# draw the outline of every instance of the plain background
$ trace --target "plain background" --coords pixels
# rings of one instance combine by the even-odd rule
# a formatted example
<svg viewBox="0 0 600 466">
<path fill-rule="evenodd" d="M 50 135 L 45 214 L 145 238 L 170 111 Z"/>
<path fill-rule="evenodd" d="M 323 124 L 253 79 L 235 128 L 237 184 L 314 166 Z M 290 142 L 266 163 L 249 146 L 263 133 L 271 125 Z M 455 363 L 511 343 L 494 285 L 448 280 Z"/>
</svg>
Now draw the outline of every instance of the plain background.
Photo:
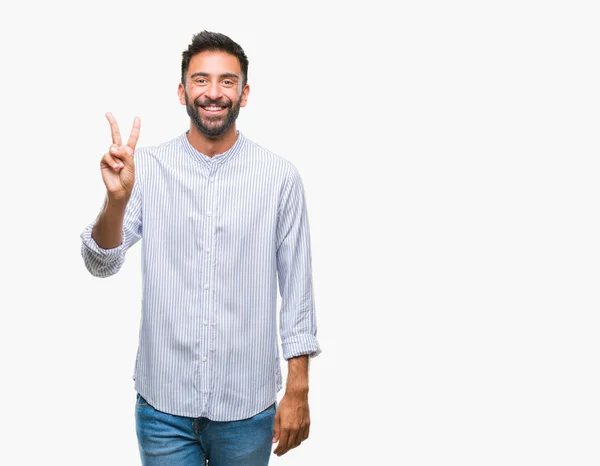
<svg viewBox="0 0 600 466">
<path fill-rule="evenodd" d="M 186 131 L 189 119 L 176 97 L 181 55 L 195 32 L 205 29 L 226 33 L 242 45 L 250 59 L 250 98 L 237 123 L 246 136 L 296 164 L 305 184 L 312 238 L 315 293 L 322 355 L 311 363 L 311 438 L 299 448 L 271 461 L 273 465 L 597 465 L 600 461 L 599 301 L 600 253 L 598 128 L 600 123 L 599 13 L 595 1 L 340 2 L 161 2 L 58 2 L 31 1 L 4 8 L 0 15 L 2 128 L 0 348 L 2 440 L 1 465 L 138 465 L 132 373 L 137 345 L 141 292 L 139 245 L 130 250 L 121 273 L 103 281 L 88 274 L 81 259 L 79 234 L 96 216 L 105 195 L 98 164 L 111 139 L 104 113 L 111 110 L 127 134 L 135 114 L 142 118 L 140 146 L 159 144 Z"/>
</svg>

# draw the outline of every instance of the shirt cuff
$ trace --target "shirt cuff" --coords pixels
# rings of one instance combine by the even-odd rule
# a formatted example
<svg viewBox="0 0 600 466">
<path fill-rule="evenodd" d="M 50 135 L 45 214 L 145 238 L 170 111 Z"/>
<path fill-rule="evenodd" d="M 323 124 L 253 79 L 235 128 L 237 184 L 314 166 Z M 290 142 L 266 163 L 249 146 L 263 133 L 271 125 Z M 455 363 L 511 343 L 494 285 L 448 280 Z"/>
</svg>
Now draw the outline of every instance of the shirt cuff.
<svg viewBox="0 0 600 466">
<path fill-rule="evenodd" d="M 283 359 L 287 360 L 291 358 L 304 355 L 308 355 L 312 358 L 320 354 L 321 352 L 318 342 L 315 336 L 311 334 L 304 334 L 291 337 L 282 342 Z"/>
<path fill-rule="evenodd" d="M 121 253 L 124 246 L 122 242 L 118 247 L 107 249 L 100 247 L 92 237 L 92 232 L 95 222 L 94 222 L 85 229 L 80 236 L 83 244 L 86 248 L 100 256 L 108 258 L 113 257 L 118 257 Z"/>
</svg>

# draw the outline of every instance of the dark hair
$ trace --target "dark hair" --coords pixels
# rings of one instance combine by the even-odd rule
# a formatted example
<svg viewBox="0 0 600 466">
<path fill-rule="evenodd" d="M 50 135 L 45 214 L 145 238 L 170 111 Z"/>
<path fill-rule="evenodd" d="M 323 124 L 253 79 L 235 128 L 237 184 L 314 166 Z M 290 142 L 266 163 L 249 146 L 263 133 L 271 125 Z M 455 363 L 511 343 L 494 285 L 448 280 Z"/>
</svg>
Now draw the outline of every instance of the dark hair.
<svg viewBox="0 0 600 466">
<path fill-rule="evenodd" d="M 182 53 L 181 77 L 182 83 L 185 87 L 186 76 L 191 58 L 195 55 L 205 51 L 221 51 L 237 57 L 240 63 L 242 75 L 242 88 L 247 82 L 249 61 L 245 53 L 241 47 L 229 37 L 223 34 L 205 30 L 193 36 L 192 41 L 186 50 Z"/>
</svg>

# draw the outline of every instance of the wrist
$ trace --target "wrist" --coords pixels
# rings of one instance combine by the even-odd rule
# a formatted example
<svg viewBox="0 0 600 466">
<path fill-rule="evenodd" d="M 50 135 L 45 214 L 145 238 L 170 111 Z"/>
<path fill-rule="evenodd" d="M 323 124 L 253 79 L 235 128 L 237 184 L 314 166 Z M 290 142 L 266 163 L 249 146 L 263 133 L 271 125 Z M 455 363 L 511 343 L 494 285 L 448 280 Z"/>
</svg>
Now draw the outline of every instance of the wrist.
<svg viewBox="0 0 600 466">
<path fill-rule="evenodd" d="M 131 196 L 131 193 L 122 193 L 118 194 L 112 193 L 107 193 L 105 208 L 116 209 L 122 209 L 124 210 Z"/>
<path fill-rule="evenodd" d="M 309 392 L 309 387 L 307 379 L 301 380 L 289 380 L 289 378 L 286 385 L 285 394 L 295 397 L 307 397 Z"/>
<path fill-rule="evenodd" d="M 285 396 L 296 399 L 308 400 L 308 391 L 309 393 L 308 387 L 302 388 L 296 387 L 290 388 L 292 387 L 287 387 L 285 392 Z"/>
</svg>

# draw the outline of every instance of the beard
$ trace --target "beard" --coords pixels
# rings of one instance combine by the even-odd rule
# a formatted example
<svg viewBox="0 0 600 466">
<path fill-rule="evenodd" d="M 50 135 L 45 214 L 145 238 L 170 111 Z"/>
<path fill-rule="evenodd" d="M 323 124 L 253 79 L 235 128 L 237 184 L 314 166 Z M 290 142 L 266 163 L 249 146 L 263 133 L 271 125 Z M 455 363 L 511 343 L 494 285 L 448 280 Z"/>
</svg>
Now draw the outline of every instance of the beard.
<svg viewBox="0 0 600 466">
<path fill-rule="evenodd" d="M 196 99 L 191 105 L 187 92 L 185 92 L 186 109 L 189 116 L 195 127 L 204 135 L 210 137 L 216 137 L 225 133 L 235 122 L 239 114 L 241 103 L 241 98 L 234 106 L 229 99 L 225 98 L 218 100 L 206 100 Z M 206 117 L 202 118 L 199 111 L 198 107 L 203 106 L 209 106 L 212 105 L 223 107 L 226 111 L 225 115 L 220 116 Z"/>
</svg>

